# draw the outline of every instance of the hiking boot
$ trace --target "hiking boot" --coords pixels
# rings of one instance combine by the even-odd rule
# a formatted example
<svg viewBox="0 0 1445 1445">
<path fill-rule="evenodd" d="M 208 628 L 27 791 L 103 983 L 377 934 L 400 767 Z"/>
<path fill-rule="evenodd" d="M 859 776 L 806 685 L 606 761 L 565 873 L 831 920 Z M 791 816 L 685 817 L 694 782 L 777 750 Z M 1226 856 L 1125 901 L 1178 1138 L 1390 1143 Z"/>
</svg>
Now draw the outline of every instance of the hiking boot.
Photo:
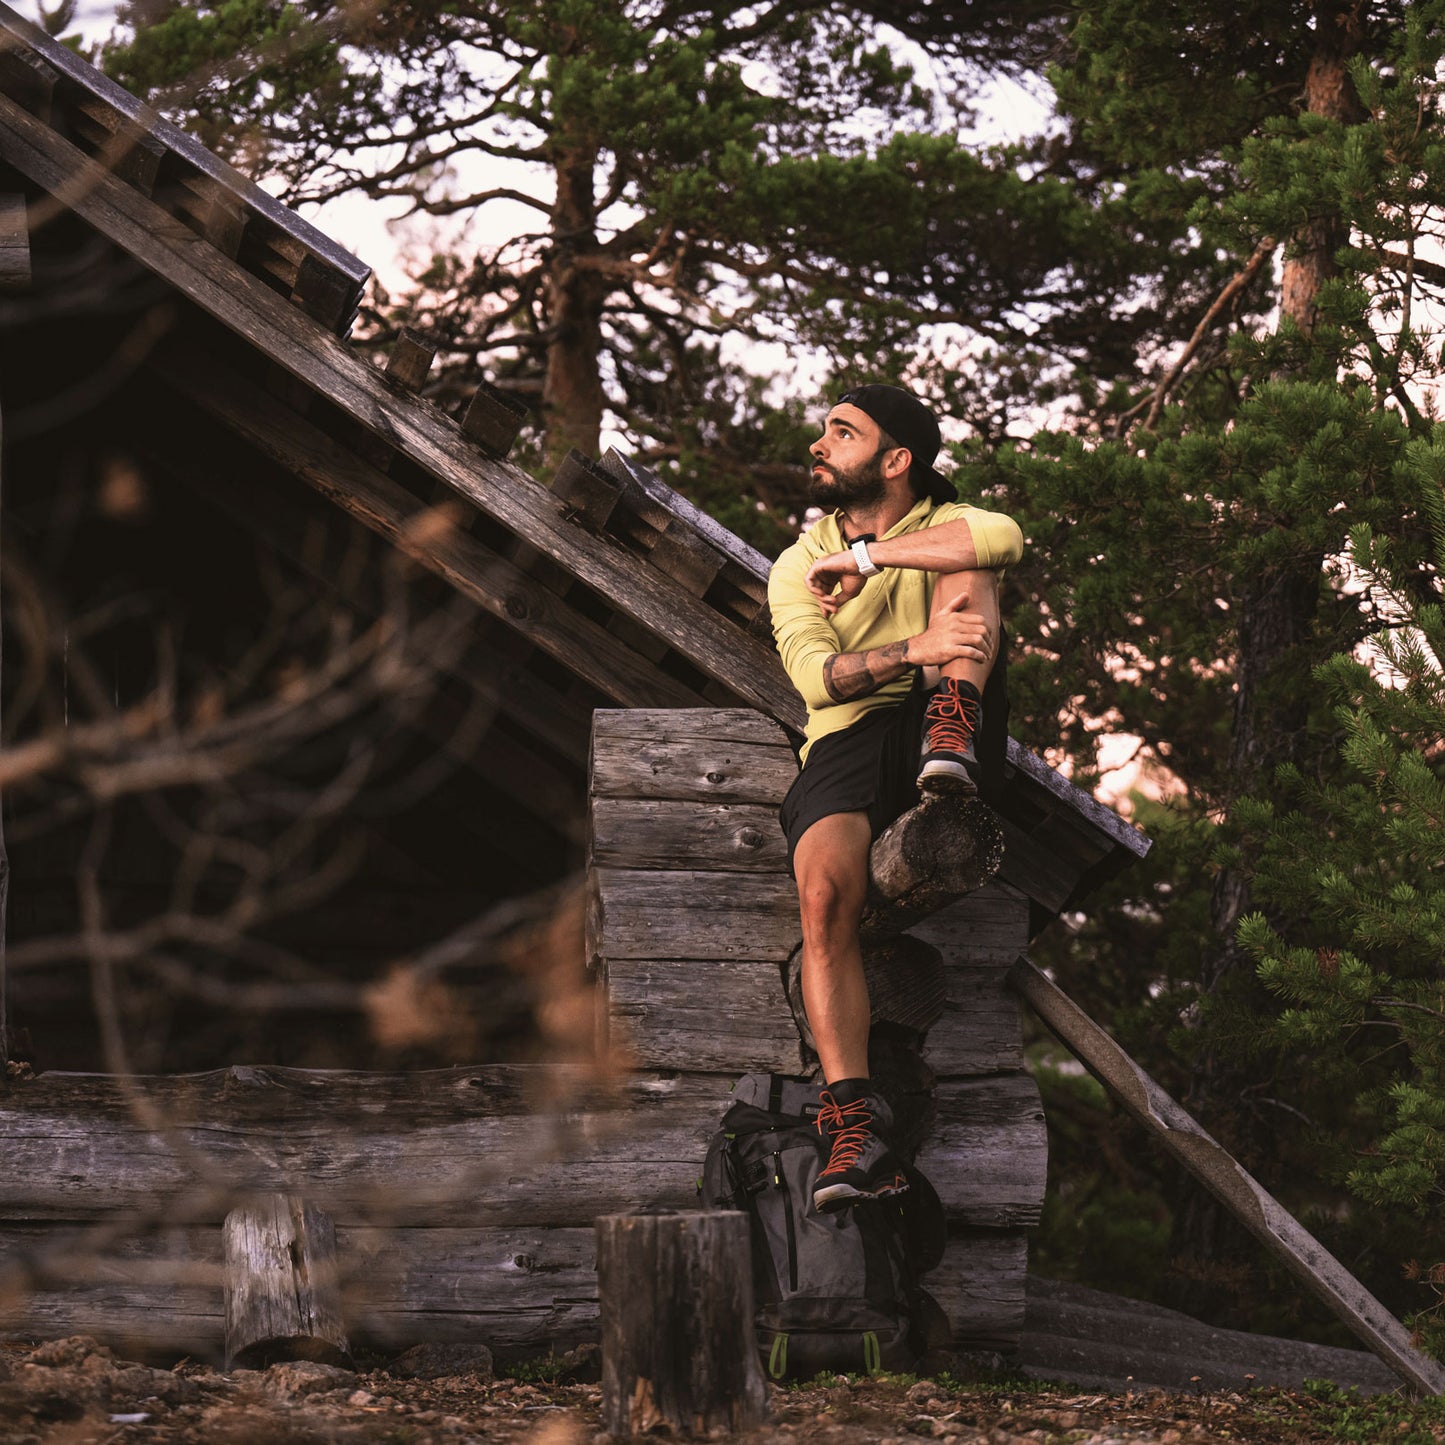
<svg viewBox="0 0 1445 1445">
<path fill-rule="evenodd" d="M 825 1214 L 847 1209 L 869 1199 L 877 1199 L 903 1193 L 910 1187 L 901 1166 L 879 1132 L 891 1128 L 893 1120 L 887 1104 L 875 1094 L 864 1092 L 848 1081 L 820 1091 L 822 1107 L 817 1122 L 818 1131 L 830 1137 L 830 1157 L 818 1176 L 813 1194 L 814 1207 Z"/>
<path fill-rule="evenodd" d="M 925 714 L 923 749 L 918 784 L 921 791 L 968 796 L 977 795 L 978 788 L 973 776 L 977 763 L 974 747 L 974 736 L 978 724 L 981 698 L 971 683 L 945 677 L 930 697 Z"/>
</svg>

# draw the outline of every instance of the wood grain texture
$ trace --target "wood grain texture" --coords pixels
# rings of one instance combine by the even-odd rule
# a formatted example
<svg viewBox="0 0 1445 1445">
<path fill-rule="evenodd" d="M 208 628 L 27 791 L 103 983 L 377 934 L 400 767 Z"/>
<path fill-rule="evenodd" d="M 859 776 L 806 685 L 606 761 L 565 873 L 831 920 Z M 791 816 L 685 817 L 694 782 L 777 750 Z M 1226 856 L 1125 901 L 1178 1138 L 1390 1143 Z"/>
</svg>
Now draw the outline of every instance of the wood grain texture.
<svg viewBox="0 0 1445 1445">
<path fill-rule="evenodd" d="M 612 868 L 593 869 L 600 910 L 602 950 L 607 959 L 762 959 L 780 963 L 787 958 L 800 936 L 796 888 L 788 875 Z"/>
<path fill-rule="evenodd" d="M 690 1211 L 667 1216 L 613 1215 L 596 1220 L 602 1366 L 602 1424 L 613 1437 L 641 1437 L 656 1429 L 687 1438 L 713 1431 L 740 1432 L 760 1425 L 767 1417 L 767 1391 L 757 1353 L 748 1217 L 743 1213 Z"/>
<path fill-rule="evenodd" d="M 269 1192 L 301 1194 L 343 1226 L 399 1223 L 447 1228 L 476 1222 L 560 1226 L 586 1224 L 598 1213 L 691 1206 L 707 1140 L 726 1108 L 733 1074 L 638 1078 L 627 1083 L 614 1110 L 587 1107 L 584 1095 L 563 1107 L 529 1107 L 529 1094 L 547 1085 L 547 1070 L 499 1069 L 406 1076 L 320 1075 L 298 1082 L 296 1070 L 235 1070 L 178 1080 L 140 1080 L 139 1085 L 164 1128 L 139 1125 L 115 1081 L 93 1076 L 47 1076 L 8 1093 L 0 1105 L 1 1221 L 82 1220 L 159 1210 L 176 1223 L 219 1223 L 240 1197 Z M 958 1222 L 1007 1227 L 1037 1218 L 1042 1162 L 1026 1143 L 1038 1125 L 1037 1098 L 1020 1078 L 965 1080 L 940 1087 L 937 1137 L 920 1160 Z"/>
<path fill-rule="evenodd" d="M 1047 1138 L 1041 1100 L 1035 1081 L 1026 1073 L 939 1082 L 935 1097 L 936 1115 L 933 1127 L 920 1149 L 915 1162 L 936 1188 L 953 1224 L 1002 1228 L 1036 1224 L 1041 1216 L 1047 1173 Z"/>
<path fill-rule="evenodd" d="M 952 1228 L 941 1264 L 922 1278 L 921 1283 L 943 1308 L 953 1330 L 955 1348 L 1012 1352 L 1018 1348 L 1024 1327 L 1026 1298 L 1027 1236 L 1023 1230 L 975 1230 Z"/>
<path fill-rule="evenodd" d="M 591 805 L 591 861 L 598 866 L 731 872 L 786 873 L 787 848 L 774 805 L 744 804 L 594 796 Z"/>
<path fill-rule="evenodd" d="M 343 1313 L 352 1346 L 399 1351 L 421 1342 L 485 1343 L 503 1359 L 563 1350 L 598 1337 L 598 1295 L 593 1224 L 568 1228 L 500 1227 L 474 1224 L 456 1228 L 337 1227 L 336 1244 Z M 135 1355 L 156 1352 L 222 1360 L 224 1328 L 221 1231 L 214 1227 L 175 1228 L 119 1239 L 96 1254 L 80 1251 L 85 1232 L 68 1223 L 0 1224 L 0 1279 L 10 1278 L 23 1261 L 52 1260 L 54 1267 L 0 1307 L 0 1338 L 57 1338 L 84 1332 Z M 1022 1313 L 1024 1238 L 1020 1231 L 954 1231 L 941 1266 L 924 1279 L 925 1285 L 944 1308 L 963 1347 L 1002 1348 Z"/>
<path fill-rule="evenodd" d="M 800 1066 L 799 1036 L 783 993 L 776 962 L 749 960 L 688 961 L 612 959 L 606 966 L 611 1042 L 625 1048 L 641 1069 L 685 1069 L 732 1074 L 748 1072 L 798 1073 Z"/>
<path fill-rule="evenodd" d="M 281 1360 L 310 1360 L 341 1366 L 350 1365 L 351 1355 L 343 1320 L 334 1228 L 329 1216 L 297 1197 L 272 1193 L 231 1209 L 222 1225 L 226 1367 L 262 1368 Z"/>
</svg>

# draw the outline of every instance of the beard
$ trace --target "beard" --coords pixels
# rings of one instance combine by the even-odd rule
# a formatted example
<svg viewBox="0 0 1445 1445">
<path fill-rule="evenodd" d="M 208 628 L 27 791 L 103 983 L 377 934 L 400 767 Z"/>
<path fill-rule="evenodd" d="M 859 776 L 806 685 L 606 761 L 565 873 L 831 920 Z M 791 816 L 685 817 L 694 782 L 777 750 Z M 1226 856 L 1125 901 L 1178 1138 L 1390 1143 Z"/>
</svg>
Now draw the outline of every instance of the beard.
<svg viewBox="0 0 1445 1445">
<path fill-rule="evenodd" d="M 831 509 L 868 509 L 885 499 L 886 487 L 881 464 L 883 448 L 871 458 L 848 469 L 835 469 L 815 460 L 810 475 L 810 500 L 816 505 Z"/>
</svg>

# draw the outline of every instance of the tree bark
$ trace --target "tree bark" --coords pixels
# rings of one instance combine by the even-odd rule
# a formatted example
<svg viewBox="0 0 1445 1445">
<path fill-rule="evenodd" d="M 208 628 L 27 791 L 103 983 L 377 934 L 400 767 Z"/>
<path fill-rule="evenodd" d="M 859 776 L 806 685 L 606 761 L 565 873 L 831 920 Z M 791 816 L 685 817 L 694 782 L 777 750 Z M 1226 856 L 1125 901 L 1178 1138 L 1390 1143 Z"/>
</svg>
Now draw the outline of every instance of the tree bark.
<svg viewBox="0 0 1445 1445">
<path fill-rule="evenodd" d="M 556 195 L 552 216 L 552 245 L 545 270 L 549 336 L 542 399 L 545 432 L 544 459 L 548 474 L 560 467 L 572 449 L 593 457 L 598 452 L 605 397 L 600 376 L 602 342 L 601 311 L 611 285 L 591 264 L 598 250 L 594 186 L 595 148 L 582 144 L 560 147 L 555 159 Z"/>
<path fill-rule="evenodd" d="M 597 1257 L 602 1349 L 603 1427 L 615 1437 L 642 1436 L 660 1427 L 680 1436 L 751 1430 L 767 1418 L 767 1395 L 756 1344 L 748 1216 L 732 1212 L 687 1212 L 667 1215 L 613 1215 L 597 1219 Z"/>
</svg>

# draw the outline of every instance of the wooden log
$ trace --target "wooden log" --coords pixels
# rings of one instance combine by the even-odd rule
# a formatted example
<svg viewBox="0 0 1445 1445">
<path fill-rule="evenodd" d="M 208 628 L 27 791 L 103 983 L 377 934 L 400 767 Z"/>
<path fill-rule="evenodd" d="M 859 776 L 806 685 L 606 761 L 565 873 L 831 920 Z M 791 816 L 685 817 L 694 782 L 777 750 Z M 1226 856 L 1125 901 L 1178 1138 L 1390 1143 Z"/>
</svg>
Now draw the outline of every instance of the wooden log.
<svg viewBox="0 0 1445 1445">
<path fill-rule="evenodd" d="M 628 745 L 613 747 L 597 733 L 595 721 L 592 769 L 592 791 L 596 796 L 653 798 L 661 800 L 709 801 L 728 804 L 749 803 L 776 808 L 797 774 L 796 760 L 790 749 L 774 742 L 760 743 L 724 739 L 700 748 L 696 739 L 635 737 L 617 740 Z"/>
<path fill-rule="evenodd" d="M 336 1242 L 341 1292 L 352 1347 L 397 1351 L 422 1342 L 486 1342 L 502 1360 L 560 1351 L 599 1337 L 594 1226 L 542 1229 L 523 1227 L 399 1228 L 337 1227 Z M 221 1231 L 213 1227 L 169 1228 L 108 1241 L 97 1254 L 82 1230 L 65 1223 L 0 1224 L 0 1278 L 26 1261 L 49 1261 L 44 1273 L 30 1273 L 25 1291 L 0 1301 L 0 1339 L 58 1338 L 89 1334 L 129 1356 L 180 1355 L 223 1361 L 224 1303 Z M 922 1281 L 950 1318 L 956 1348 L 1006 1349 L 1022 1321 L 1026 1243 L 1023 1231 L 960 1230 L 951 1231 L 942 1264 Z"/>
<path fill-rule="evenodd" d="M 601 1312 L 603 1428 L 616 1436 L 642 1436 L 660 1426 L 679 1436 L 701 1436 L 712 1430 L 739 1432 L 758 1427 L 767 1417 L 767 1393 L 757 1352 L 747 1215 L 731 1212 L 690 1212 L 670 1215 L 616 1215 L 597 1219 L 598 1282 Z"/>
<path fill-rule="evenodd" d="M 1102 1029 L 1038 969 L 1021 956 L 1010 971 L 1010 984 L 1110 1093 L 1304 1285 L 1407 1383 L 1426 1394 L 1445 1394 L 1445 1366 L 1421 1353 L 1402 1324 L 1253 1178 Z"/>
<path fill-rule="evenodd" d="M 98 96 L 82 94 L 73 100 L 69 117 L 73 133 L 83 138 L 93 147 L 96 159 L 122 181 L 147 198 L 152 194 L 166 150 L 165 146 L 145 128 L 136 124 Z"/>
<path fill-rule="evenodd" d="M 950 1322 L 954 1349 L 1012 1352 L 1019 1347 L 1025 1321 L 1026 1299 L 1027 1237 L 1022 1229 L 997 1231 L 951 1228 L 942 1260 L 937 1268 L 923 1276 L 920 1282 L 939 1304 Z"/>
<path fill-rule="evenodd" d="M 134 1081 L 167 1124 L 160 1130 L 133 1121 L 123 1087 L 105 1076 L 45 1075 L 0 1097 L 0 1221 L 94 1220 L 134 1211 L 183 1223 L 219 1223 L 237 1197 L 263 1193 L 298 1193 L 329 1213 L 340 1228 L 402 1222 L 436 1228 L 465 1226 L 482 1216 L 495 1226 L 579 1226 L 602 1212 L 690 1206 L 708 1139 L 726 1108 L 734 1073 L 639 1076 L 626 1083 L 613 1110 L 581 1102 L 597 1093 L 594 1083 L 549 1108 L 533 1107 L 533 1097 L 564 1082 L 568 1074 L 535 1066 L 370 1075 L 240 1067 L 211 1074 Z M 1016 1145 L 1037 1127 L 1038 1103 L 1015 1082 L 973 1078 L 941 1086 L 937 1167 L 952 1215 L 958 1223 L 1011 1227 L 1037 1217 L 1038 1155 Z"/>
<path fill-rule="evenodd" d="M 308 315 L 339 337 L 348 334 L 357 310 L 357 298 L 350 278 L 309 250 L 301 259 L 291 291 L 291 300 Z"/>
<path fill-rule="evenodd" d="M 597 868 L 592 871 L 597 893 L 603 950 L 607 959 L 765 959 L 780 965 L 790 955 L 799 937 L 797 897 L 793 882 L 786 874 Z"/>
<path fill-rule="evenodd" d="M 393 345 L 387 360 L 385 376 L 392 385 L 408 392 L 419 392 L 425 383 L 436 354 L 436 347 L 412 328 L 403 328 Z"/>
<path fill-rule="evenodd" d="M 591 804 L 591 862 L 597 866 L 779 874 L 787 869 L 786 841 L 778 823 L 777 808 L 770 804 L 754 804 L 605 797 L 594 795 Z"/>
<path fill-rule="evenodd" d="M 1022 1073 L 938 1082 L 935 1094 L 935 1115 L 932 1128 L 918 1152 L 915 1163 L 936 1187 L 952 1224 L 1004 1229 L 1037 1224 L 1042 1214 L 1047 1174 L 1047 1135 L 1040 1093 L 1031 1075 Z"/>
<path fill-rule="evenodd" d="M 528 411 L 525 403 L 502 392 L 484 380 L 476 390 L 461 423 L 462 429 L 488 456 L 498 459 L 506 456 L 514 442 Z"/>
<path fill-rule="evenodd" d="M 651 563 L 679 582 L 694 596 L 701 597 L 706 593 L 722 569 L 725 558 L 687 525 L 673 519 L 658 536 L 648 556 Z"/>
<path fill-rule="evenodd" d="M 606 962 L 608 1042 L 623 1049 L 638 1067 L 650 1069 L 684 1069 L 733 1075 L 745 1072 L 797 1073 L 802 1065 L 798 1031 L 785 998 L 775 962 L 754 960 L 691 962 L 615 959 Z"/>
<path fill-rule="evenodd" d="M 0 292 L 27 290 L 31 283 L 31 262 L 26 201 L 24 195 L 0 195 Z"/>
<path fill-rule="evenodd" d="M 278 1361 L 301 1359 L 337 1365 L 350 1364 L 350 1350 L 342 1318 L 334 1230 L 330 1218 L 301 1199 L 273 1193 L 230 1211 L 222 1227 L 225 1280 L 225 1351 L 227 1368 L 263 1368 Z"/>
<path fill-rule="evenodd" d="M 863 964 L 870 1005 L 870 1025 L 875 1027 L 886 1024 L 907 1031 L 919 1044 L 944 1013 L 948 995 L 948 976 L 941 951 L 929 944 L 905 934 L 894 938 L 863 944 Z M 811 1057 L 816 1058 L 816 1043 L 807 1017 L 802 988 L 800 946 L 789 958 L 784 973 L 787 1002 L 798 1034 Z"/>
<path fill-rule="evenodd" d="M 199 173 L 183 173 L 171 190 L 170 203 L 174 211 L 201 237 L 224 255 L 235 259 L 240 253 L 247 220 L 246 208 L 235 195 L 213 178 Z"/>
<path fill-rule="evenodd" d="M 976 799 L 961 799 L 947 795 L 931 795 L 894 821 L 874 843 L 869 857 L 870 903 L 859 931 L 864 938 L 879 939 L 904 930 L 967 893 L 983 886 L 997 871 L 1003 855 L 1002 835 L 994 812 Z"/>
</svg>

